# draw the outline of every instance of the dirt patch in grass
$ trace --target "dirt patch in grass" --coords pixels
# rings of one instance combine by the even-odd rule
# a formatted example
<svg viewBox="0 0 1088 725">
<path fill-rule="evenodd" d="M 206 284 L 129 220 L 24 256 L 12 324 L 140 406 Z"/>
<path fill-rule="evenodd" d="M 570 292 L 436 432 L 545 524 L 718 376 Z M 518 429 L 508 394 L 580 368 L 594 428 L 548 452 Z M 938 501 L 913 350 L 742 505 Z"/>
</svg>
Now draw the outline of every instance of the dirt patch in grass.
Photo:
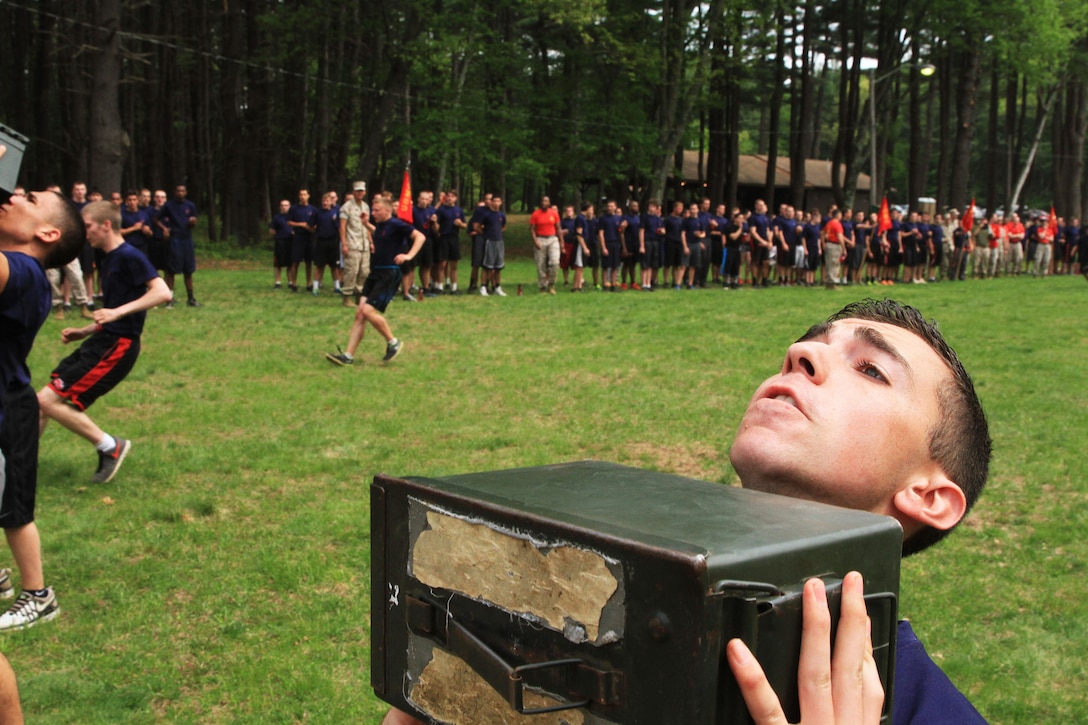
<svg viewBox="0 0 1088 725">
<path fill-rule="evenodd" d="M 643 462 L 659 470 L 700 479 L 715 479 L 720 470 L 723 453 L 713 446 L 699 442 L 686 445 L 677 445 L 663 446 L 648 442 L 635 442 L 626 446 L 625 450 L 634 462 Z"/>
</svg>

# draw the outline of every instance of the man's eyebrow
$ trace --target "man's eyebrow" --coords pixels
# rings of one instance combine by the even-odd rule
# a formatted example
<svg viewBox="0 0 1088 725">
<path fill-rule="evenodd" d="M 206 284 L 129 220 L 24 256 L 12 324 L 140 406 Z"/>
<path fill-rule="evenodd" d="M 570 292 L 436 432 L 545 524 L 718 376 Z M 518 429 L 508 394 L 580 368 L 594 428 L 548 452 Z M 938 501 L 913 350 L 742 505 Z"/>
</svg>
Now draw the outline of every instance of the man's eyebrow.
<svg viewBox="0 0 1088 725">
<path fill-rule="evenodd" d="M 854 329 L 854 338 L 876 349 L 892 358 L 906 373 L 909 379 L 913 382 L 913 369 L 906 359 L 888 340 L 880 331 L 872 327 L 860 326 Z M 827 338 L 830 334 L 833 324 L 829 322 L 814 324 L 797 342 Z"/>
<path fill-rule="evenodd" d="M 913 382 L 913 369 L 905 358 L 887 339 L 882 333 L 875 329 L 870 327 L 857 327 L 854 331 L 855 338 L 868 344 L 887 355 L 897 362 L 906 372 L 909 379 Z"/>
</svg>

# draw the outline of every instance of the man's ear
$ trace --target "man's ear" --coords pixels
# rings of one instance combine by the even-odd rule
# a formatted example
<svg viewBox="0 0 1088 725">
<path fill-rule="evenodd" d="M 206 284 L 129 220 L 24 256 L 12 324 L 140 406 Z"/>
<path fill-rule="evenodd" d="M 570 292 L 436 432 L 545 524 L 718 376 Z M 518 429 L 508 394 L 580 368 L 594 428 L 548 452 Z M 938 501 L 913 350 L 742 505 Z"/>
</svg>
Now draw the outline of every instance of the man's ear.
<svg viewBox="0 0 1088 725">
<path fill-rule="evenodd" d="M 964 516 L 967 506 L 966 497 L 961 488 L 946 475 L 939 465 L 933 462 L 929 469 L 895 494 L 892 500 L 895 508 L 903 518 L 921 525 L 944 531 L 953 528 Z M 909 529 L 907 522 L 903 522 L 905 529 Z"/>
<path fill-rule="evenodd" d="M 37 229 L 34 236 L 40 241 L 46 243 L 55 243 L 60 239 L 61 233 L 58 228 L 51 226 L 42 226 Z"/>
</svg>

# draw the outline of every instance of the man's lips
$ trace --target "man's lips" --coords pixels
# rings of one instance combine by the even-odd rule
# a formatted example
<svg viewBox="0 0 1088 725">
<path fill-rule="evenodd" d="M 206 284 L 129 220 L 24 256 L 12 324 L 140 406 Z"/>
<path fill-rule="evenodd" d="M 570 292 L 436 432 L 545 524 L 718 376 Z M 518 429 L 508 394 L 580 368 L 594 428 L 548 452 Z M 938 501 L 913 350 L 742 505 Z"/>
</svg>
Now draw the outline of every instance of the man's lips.
<svg viewBox="0 0 1088 725">
<path fill-rule="evenodd" d="M 806 417 L 808 417 L 806 408 L 806 404 L 801 396 L 795 390 L 788 386 L 779 384 L 772 384 L 762 391 L 758 397 L 757 402 L 771 402 L 788 406 L 796 410 Z"/>
</svg>

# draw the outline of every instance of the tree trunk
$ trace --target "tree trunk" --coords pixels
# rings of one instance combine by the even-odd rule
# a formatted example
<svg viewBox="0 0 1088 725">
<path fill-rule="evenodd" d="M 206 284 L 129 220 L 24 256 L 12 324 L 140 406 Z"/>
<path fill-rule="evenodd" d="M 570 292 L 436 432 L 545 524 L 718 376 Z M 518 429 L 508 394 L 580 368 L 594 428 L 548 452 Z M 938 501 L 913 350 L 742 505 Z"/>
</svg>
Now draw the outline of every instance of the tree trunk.
<svg viewBox="0 0 1088 725">
<path fill-rule="evenodd" d="M 793 89 L 800 89 L 800 97 L 796 100 L 791 120 L 790 158 L 790 203 L 798 207 L 805 205 L 806 160 L 813 142 L 815 121 L 812 94 L 813 86 L 811 28 L 813 8 L 811 0 L 805 0 L 802 25 L 795 31 L 802 35 L 800 75 L 794 78 Z M 770 208 L 777 210 L 776 205 Z M 772 201 L 768 199 L 769 206 Z"/>
<path fill-rule="evenodd" d="M 964 40 L 965 50 L 958 65 L 960 69 L 960 81 L 957 96 L 957 128 L 952 155 L 950 191 L 950 207 L 963 208 L 968 200 L 968 185 L 970 177 L 970 154 L 977 113 L 977 102 L 978 86 L 981 69 L 981 52 L 979 48 L 979 29 L 973 27 L 966 30 Z"/>
<path fill-rule="evenodd" d="M 129 138 L 123 129 L 119 106 L 119 91 L 121 64 L 120 45 L 121 0 L 103 0 L 99 6 L 95 23 L 101 28 L 96 34 L 97 47 L 93 63 L 90 114 L 90 184 L 107 194 L 111 191 L 120 191 L 124 160 Z"/>
</svg>

